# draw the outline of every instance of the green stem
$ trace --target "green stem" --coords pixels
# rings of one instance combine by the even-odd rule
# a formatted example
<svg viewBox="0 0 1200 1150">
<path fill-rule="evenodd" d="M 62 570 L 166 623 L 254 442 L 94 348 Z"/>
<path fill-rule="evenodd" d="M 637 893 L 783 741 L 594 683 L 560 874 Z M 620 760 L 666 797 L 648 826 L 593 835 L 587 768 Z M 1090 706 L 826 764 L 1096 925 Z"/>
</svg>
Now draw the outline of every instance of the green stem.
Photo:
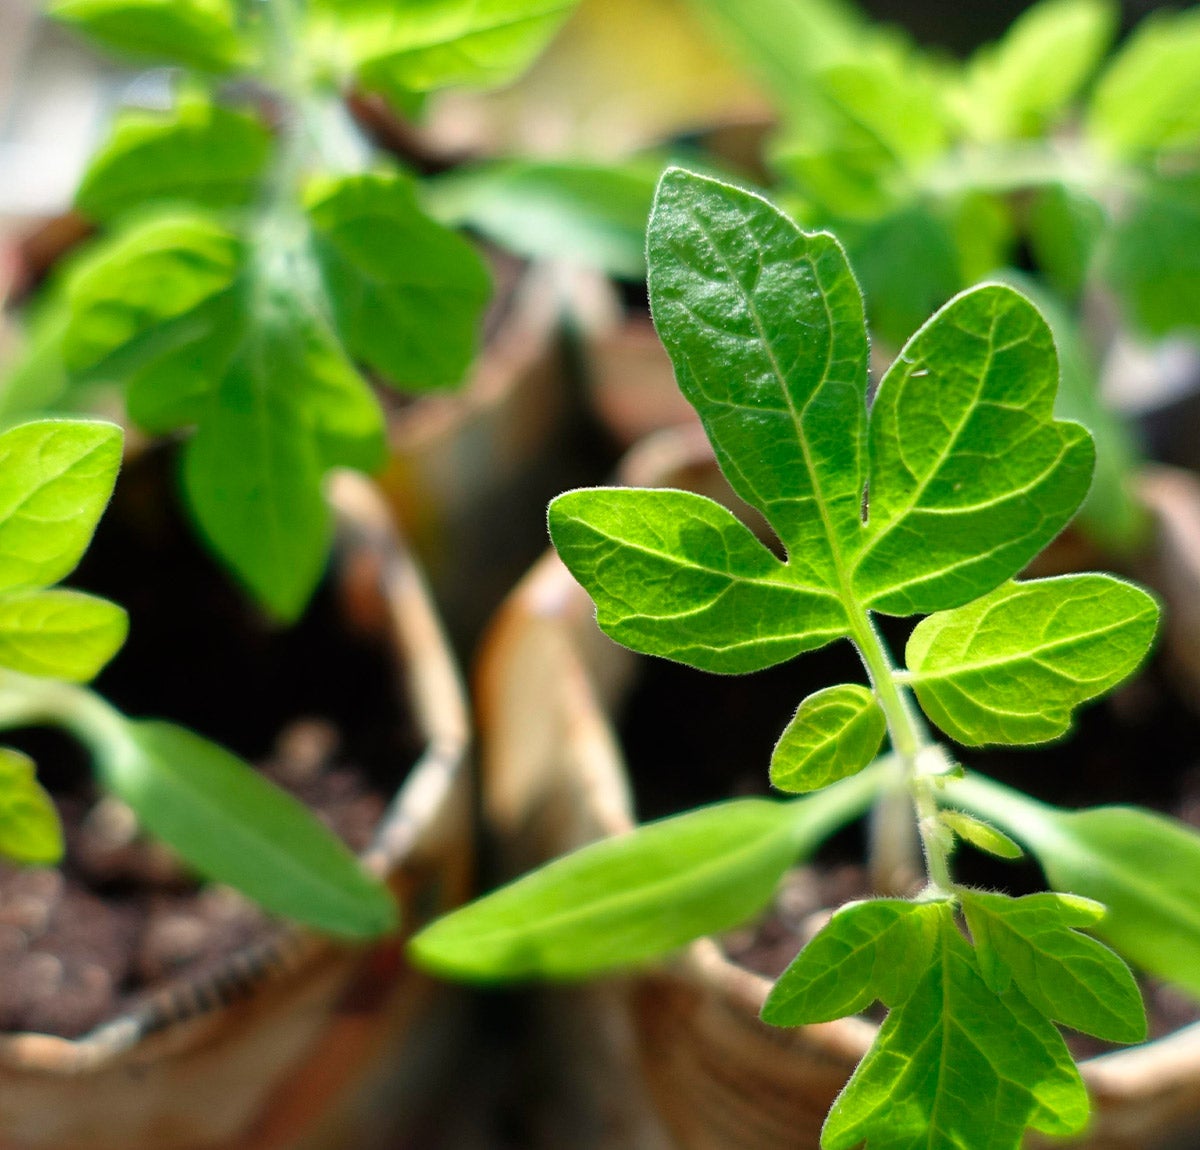
<svg viewBox="0 0 1200 1150">
<path fill-rule="evenodd" d="M 797 817 L 797 833 L 807 841 L 818 842 L 866 811 L 878 795 L 883 777 L 891 766 L 890 756 L 878 760 L 856 774 L 835 783 L 813 794 L 792 800 L 791 804 Z"/>
<path fill-rule="evenodd" d="M 110 756 L 128 744 L 127 719 L 88 688 L 74 684 L 28 676 L 5 670 L 0 675 L 0 729 L 31 725 L 51 725 L 67 730 L 99 758 Z"/>
<path fill-rule="evenodd" d="M 910 695 L 897 681 L 897 670 L 883 640 L 866 611 L 859 607 L 851 618 L 851 636 L 859 650 L 887 725 L 890 740 L 900 766 L 890 802 L 886 791 L 876 821 L 875 835 L 885 842 L 896 826 L 909 824 L 896 807 L 905 787 L 916 814 L 916 822 L 931 893 L 950 897 L 955 889 L 949 866 L 949 846 L 939 820 L 934 778 L 940 774 L 944 761 L 939 748 L 931 739 Z"/>
</svg>

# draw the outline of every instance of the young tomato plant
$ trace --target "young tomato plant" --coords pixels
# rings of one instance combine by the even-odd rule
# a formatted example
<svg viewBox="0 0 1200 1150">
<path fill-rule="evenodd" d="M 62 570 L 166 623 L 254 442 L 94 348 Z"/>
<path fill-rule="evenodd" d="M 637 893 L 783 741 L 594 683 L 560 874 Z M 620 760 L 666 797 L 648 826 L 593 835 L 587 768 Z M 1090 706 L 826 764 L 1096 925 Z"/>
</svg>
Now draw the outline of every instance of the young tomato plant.
<svg viewBox="0 0 1200 1150">
<path fill-rule="evenodd" d="M 160 837 L 204 877 L 237 887 L 266 909 L 340 937 L 370 938 L 395 928 L 396 910 L 391 894 L 313 814 L 228 751 L 169 721 L 128 719 L 85 686 L 121 648 L 129 628 L 125 611 L 104 599 L 56 586 L 78 565 L 111 494 L 121 459 L 122 434 L 118 426 L 97 422 L 48 420 L 17 425 L 0 437 L 0 728 L 49 724 L 67 729 L 92 751 L 101 785 L 129 805 L 145 828 Z M 16 751 L 0 747 L 0 854 L 23 863 L 52 864 L 62 855 L 62 836 L 52 803 L 36 782 L 32 762 Z"/>
<path fill-rule="evenodd" d="M 868 681 L 831 685 L 802 701 L 776 746 L 769 769 L 776 788 L 806 795 L 786 802 L 740 799 L 664 820 L 569 855 L 427 928 L 413 943 L 418 961 L 458 978 L 576 977 L 668 953 L 692 938 L 741 923 L 765 906 L 782 872 L 873 801 L 900 840 L 916 822 L 926 882 L 916 898 L 878 897 L 841 907 L 775 984 L 762 1016 L 786 1026 L 836 1019 L 880 1000 L 890 1011 L 875 1042 L 830 1112 L 822 1138 L 827 1150 L 857 1146 L 1018 1147 L 1026 1129 L 1070 1135 L 1087 1121 L 1088 1097 L 1056 1023 L 1122 1043 L 1142 1040 L 1146 1025 L 1137 985 L 1120 956 L 1200 994 L 1200 939 L 1193 909 L 1200 894 L 1200 837 L 1159 816 L 1123 807 L 1070 812 L 1048 807 L 962 768 L 928 725 L 962 746 L 1042 744 L 1065 735 L 1077 707 L 1109 690 L 1136 669 L 1154 639 L 1159 607 L 1143 589 L 1101 573 L 1017 582 L 1014 577 L 1070 520 L 1091 482 L 1093 446 L 1085 428 L 1052 415 L 1059 372 L 1052 335 L 1035 306 L 1008 285 L 988 284 L 956 296 L 909 340 L 868 404 L 868 345 L 861 292 L 836 238 L 803 232 L 763 198 L 675 168 L 660 182 L 647 237 L 652 311 L 683 391 L 697 409 L 733 491 L 764 515 L 787 554 L 781 560 L 725 507 L 688 491 L 606 488 L 569 491 L 550 504 L 550 532 L 561 557 L 595 601 L 600 628 L 630 648 L 722 674 L 755 672 L 840 639 L 854 644 Z M 1004 858 L 1030 850 L 1056 890 L 1019 898 L 972 889 L 955 880 L 951 856 L 959 839 Z M 898 669 L 875 626 L 876 615 L 920 616 Z"/>
<path fill-rule="evenodd" d="M 412 393 L 458 384 L 474 353 L 480 316 L 490 291 L 488 270 L 468 242 L 424 213 L 415 179 L 387 165 L 372 167 L 370 149 L 340 108 L 340 88 L 356 84 L 413 111 L 426 93 L 446 85 L 502 83 L 521 70 L 573 6 L 574 0 L 444 0 L 400 5 L 372 0 L 54 0 L 50 13 L 108 50 L 136 59 L 185 69 L 172 110 L 128 111 L 92 160 L 78 191 L 77 209 L 108 233 L 60 279 L 54 305 L 40 318 L 33 356 L 9 382 L 6 412 L 72 406 L 66 388 L 106 384 L 123 387 L 130 420 L 153 434 L 190 430 L 183 452 L 182 481 L 188 505 L 206 541 L 276 616 L 288 621 L 300 614 L 324 568 L 332 528 L 321 485 L 332 466 L 375 470 L 385 455 L 383 413 L 367 381 L 378 380 Z"/>
</svg>

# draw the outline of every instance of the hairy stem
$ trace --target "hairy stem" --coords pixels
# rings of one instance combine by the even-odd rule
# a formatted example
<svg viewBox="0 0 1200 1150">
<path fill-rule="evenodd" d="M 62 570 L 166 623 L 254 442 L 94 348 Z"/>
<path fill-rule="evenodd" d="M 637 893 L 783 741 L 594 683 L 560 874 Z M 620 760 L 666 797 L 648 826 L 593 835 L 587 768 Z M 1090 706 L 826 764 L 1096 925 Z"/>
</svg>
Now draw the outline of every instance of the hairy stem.
<svg viewBox="0 0 1200 1150">
<path fill-rule="evenodd" d="M 933 780 L 944 762 L 907 690 L 897 680 L 897 670 L 883 640 L 866 611 L 861 609 L 852 618 L 852 636 L 868 673 L 877 700 L 885 717 L 890 740 L 899 766 L 893 786 L 885 788 L 874 817 L 872 829 L 872 876 L 884 892 L 900 887 L 914 868 L 907 863 L 912 839 L 909 803 L 916 814 L 916 824 L 930 890 L 938 895 L 950 895 L 955 890 L 949 867 L 949 845 L 940 824 Z"/>
</svg>

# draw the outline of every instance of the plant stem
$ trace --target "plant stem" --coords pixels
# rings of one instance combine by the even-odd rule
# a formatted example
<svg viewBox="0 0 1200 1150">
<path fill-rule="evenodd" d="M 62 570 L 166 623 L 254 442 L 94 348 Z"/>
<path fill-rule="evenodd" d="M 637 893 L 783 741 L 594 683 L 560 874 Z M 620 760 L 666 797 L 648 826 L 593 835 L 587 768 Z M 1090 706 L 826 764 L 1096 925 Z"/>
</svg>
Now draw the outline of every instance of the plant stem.
<svg viewBox="0 0 1200 1150">
<path fill-rule="evenodd" d="M 889 737 L 900 767 L 894 786 L 886 791 L 877 810 L 873 835 L 889 868 L 897 867 L 895 840 L 898 826 L 911 827 L 907 814 L 908 801 L 904 801 L 905 813 L 900 812 L 898 800 L 910 800 L 915 813 L 930 893 L 940 896 L 952 896 L 955 886 L 949 870 L 949 845 L 939 822 L 933 778 L 940 773 L 945 762 L 938 747 L 932 740 L 907 690 L 897 681 L 895 665 L 868 612 L 859 607 L 851 616 L 851 637 L 857 646 L 887 724 Z M 896 874 L 876 876 L 889 885 L 894 885 Z"/>
<path fill-rule="evenodd" d="M 129 742 L 126 718 L 104 700 L 86 687 L 54 680 L 38 678 L 4 670 L 0 675 L 0 728 L 45 724 L 64 728 L 84 743 L 94 755 L 102 758 L 117 752 Z"/>
</svg>

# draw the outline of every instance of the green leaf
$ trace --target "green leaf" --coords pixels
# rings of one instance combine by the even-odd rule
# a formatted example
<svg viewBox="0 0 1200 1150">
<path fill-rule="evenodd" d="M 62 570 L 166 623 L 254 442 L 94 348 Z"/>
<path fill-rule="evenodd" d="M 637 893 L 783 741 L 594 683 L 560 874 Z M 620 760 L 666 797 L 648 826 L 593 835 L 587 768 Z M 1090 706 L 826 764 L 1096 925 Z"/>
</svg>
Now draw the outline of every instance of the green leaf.
<svg viewBox="0 0 1200 1150">
<path fill-rule="evenodd" d="M 1193 173 L 1171 177 L 1144 177 L 1122 216 L 1112 229 L 1103 265 L 1105 275 L 1122 298 L 1125 309 L 1137 325 L 1151 335 L 1162 336 L 1179 329 L 1200 330 L 1200 175 Z"/>
<path fill-rule="evenodd" d="M 615 640 L 645 653 L 661 655 L 707 670 L 738 674 L 771 666 L 846 633 L 849 623 L 836 595 L 815 585 L 802 585 L 790 576 L 787 568 L 724 507 L 704 497 L 683 491 L 601 488 L 567 492 L 550 503 L 550 534 L 562 559 L 596 602 L 598 624 Z"/>
<path fill-rule="evenodd" d="M 575 6 L 578 0 L 412 0 L 398 5 L 389 0 L 344 0 L 339 4 L 324 0 L 324 5 L 338 13 L 359 80 L 366 88 L 379 90 L 404 102 L 408 93 L 422 93 L 449 86 L 496 87 L 514 80 L 534 59 Z"/>
<path fill-rule="evenodd" d="M 700 936 L 730 928 L 750 917 L 768 902 L 782 873 L 835 827 L 857 815 L 870 800 L 875 781 L 865 773 L 815 797 L 781 803 L 751 799 L 726 802 L 648 824 L 620 836 L 593 843 L 563 857 L 425 928 L 411 943 L 412 957 L 423 967 L 458 978 L 485 981 L 534 976 L 573 979 L 662 956 Z"/>
<path fill-rule="evenodd" d="M 0 855 L 16 863 L 28 865 L 56 865 L 63 855 L 63 835 L 56 809 L 50 797 L 36 781 L 34 762 L 23 754 L 10 748 L 0 747 Z"/>
<path fill-rule="evenodd" d="M 141 61 L 181 64 L 206 71 L 225 72 L 244 62 L 247 54 L 236 33 L 234 0 L 50 0 L 48 13 L 109 51 Z"/>
<path fill-rule="evenodd" d="M 103 745 L 98 764 L 104 784 L 132 808 L 145 828 L 164 840 L 204 877 L 236 887 L 268 910 L 336 936 L 366 939 L 395 929 L 398 911 L 386 885 L 366 872 L 351 852 L 302 804 L 274 786 L 233 754 L 181 727 L 158 721 L 122 722 L 121 729 Z"/>
<path fill-rule="evenodd" d="M 940 813 L 940 821 L 958 837 L 970 843 L 978 849 L 998 857 L 1011 860 L 1019 858 L 1024 854 L 1021 847 L 1013 840 L 987 823 L 959 811 L 945 810 Z"/>
<path fill-rule="evenodd" d="M 1139 990 L 1128 967 L 1112 950 L 1075 928 L 1092 927 L 1104 917 L 1104 906 L 1090 900 L 1058 893 L 1041 893 L 1018 898 L 965 890 L 961 899 L 983 977 L 994 992 L 1001 995 L 1013 981 L 1031 1004 L 1045 1016 L 1071 1028 L 1112 1042 L 1135 1043 L 1146 1038 L 1146 1018 Z"/>
<path fill-rule="evenodd" d="M 886 733 L 886 720 L 871 689 L 858 685 L 843 684 L 818 691 L 804 700 L 774 748 L 770 768 L 771 782 L 779 789 L 792 792 L 805 792 L 817 790 L 859 771 L 875 757 Z"/>
<path fill-rule="evenodd" d="M 238 281 L 247 255 L 243 243 L 214 220 L 198 213 L 169 215 L 138 223 L 93 253 L 66 285 L 71 315 L 64 338 L 63 356 L 75 381 L 126 384 L 131 415 L 150 431 L 163 431 L 194 420 L 200 403 L 210 393 L 233 354 L 244 326 L 244 302 L 238 297 Z"/>
<path fill-rule="evenodd" d="M 255 595 L 283 621 L 292 621 L 302 612 L 324 570 L 332 531 L 331 516 L 320 490 L 326 464 L 288 389 L 295 386 L 297 358 L 303 367 L 304 347 L 286 343 L 287 331 L 255 343 L 234 361 L 203 413 L 198 428 L 185 448 L 183 482 L 189 505 L 205 537 Z"/>
<path fill-rule="evenodd" d="M 445 387 L 459 383 L 475 351 L 482 312 L 490 291 L 488 272 L 474 249 L 463 239 L 421 213 L 412 181 L 402 176 L 365 175 L 314 180 L 306 199 L 314 233 L 316 253 L 326 280 L 336 324 L 350 354 L 372 366 L 409 391 Z"/>
<path fill-rule="evenodd" d="M 426 183 L 423 193 L 426 204 L 440 221 L 457 226 L 468 226 L 511 251 L 528 258 L 564 260 L 599 269 L 618 277 L 640 279 L 645 273 L 645 231 L 659 168 L 649 163 L 606 164 L 582 161 L 523 161 L 517 159 L 457 172 Z"/>
<path fill-rule="evenodd" d="M 85 552 L 110 497 L 120 464 L 123 438 L 120 428 L 108 423 L 73 420 L 46 420 L 22 424 L 0 434 L 0 592 L 46 587 L 59 581 L 74 569 Z"/>
<path fill-rule="evenodd" d="M 1070 1135 L 1084 1128 L 1088 1114 L 1088 1096 L 1070 1055 L 1054 1026 L 1030 1004 L 1015 985 L 996 995 L 982 979 L 974 952 L 958 931 L 948 906 L 942 906 L 932 958 L 911 994 L 888 1015 L 874 1044 L 834 1104 L 821 1134 L 822 1150 L 849 1150 L 865 1142 L 869 1150 L 950 1150 L 979 1146 L 984 1130 L 988 1146 L 1016 1150 L 1028 1128 L 1050 1135 Z"/>
<path fill-rule="evenodd" d="M 128 631 L 128 619 L 125 610 L 106 600 L 70 590 L 40 590 L 0 596 L 0 666 L 31 675 L 80 682 L 91 680 L 123 645 Z"/>
<path fill-rule="evenodd" d="M 1110 690 L 1142 662 L 1153 640 L 1159 615 L 1157 603 L 1142 589 L 1107 575 L 1089 574 L 1008 584 L 964 607 L 930 616 L 916 625 L 905 651 L 913 685 L 923 709 L 944 732 L 965 745 L 1042 743 L 1061 736 L 1069 729 L 1075 707 Z"/>
<path fill-rule="evenodd" d="M 1040 134 L 1066 111 L 1102 59 L 1116 30 L 1118 12 L 1114 4 L 1105 0 L 1042 0 L 1019 16 L 999 42 L 979 49 L 969 61 L 964 79 L 965 111 L 975 136 L 990 141 Z"/>
<path fill-rule="evenodd" d="M 725 474 L 740 498 L 761 509 L 789 551 L 789 572 L 818 588 L 837 587 L 841 556 L 858 544 L 866 472 L 866 340 L 861 295 L 839 244 L 828 234 L 807 235 L 763 199 L 725 184 L 672 168 L 661 180 L 648 230 L 649 290 L 656 326 L 673 361 L 680 388 L 699 413 Z"/>
<path fill-rule="evenodd" d="M 1069 521 L 1091 485 L 1094 452 L 1085 428 L 1052 418 L 1059 371 L 1051 332 L 1034 306 L 1011 288 L 993 283 L 968 291 L 952 300 L 910 340 L 881 382 L 871 411 L 869 516 L 864 541 L 855 562 L 854 587 L 862 602 L 883 613 L 904 615 L 958 606 L 986 593 L 1021 570 Z"/>
<path fill-rule="evenodd" d="M 1053 887 L 1102 902 L 1108 912 L 1093 930 L 1127 959 L 1147 972 L 1186 989 L 1193 997 L 1200 998 L 1200 834 L 1181 822 L 1143 810 L 1114 806 L 1075 811 L 1059 810 L 976 775 L 946 783 L 945 799 L 967 807 L 1005 828 L 1036 857 Z"/>
<path fill-rule="evenodd" d="M 1182 12 L 1157 12 L 1143 21 L 1102 75 L 1092 98 L 1086 125 L 1089 137 L 1120 156 L 1133 157 L 1162 150 L 1182 150 L 1192 147 L 1200 136 L 1200 11 L 1193 8 Z"/>
<path fill-rule="evenodd" d="M 125 111 L 118 119 L 109 138 L 92 159 L 76 194 L 76 208 L 102 223 L 151 203 L 181 202 L 216 208 L 247 203 L 256 195 L 268 160 L 271 136 L 256 118 L 196 99 L 182 101 L 174 111 L 166 115 L 135 110 Z"/>
<path fill-rule="evenodd" d="M 763 1020 L 775 1026 L 796 1026 L 830 1021 L 858 1013 L 877 1000 L 894 1007 L 906 1001 L 933 958 L 944 904 L 881 899 L 847 904 L 836 910 L 829 922 L 808 943 L 772 987 L 761 1012 Z"/>
<path fill-rule="evenodd" d="M 1026 222 L 1028 238 L 1039 268 L 1054 289 L 1069 299 L 1077 298 L 1085 284 L 1097 244 L 1107 224 L 1104 209 L 1093 197 L 1064 184 L 1051 184 L 1033 191 Z"/>
</svg>

